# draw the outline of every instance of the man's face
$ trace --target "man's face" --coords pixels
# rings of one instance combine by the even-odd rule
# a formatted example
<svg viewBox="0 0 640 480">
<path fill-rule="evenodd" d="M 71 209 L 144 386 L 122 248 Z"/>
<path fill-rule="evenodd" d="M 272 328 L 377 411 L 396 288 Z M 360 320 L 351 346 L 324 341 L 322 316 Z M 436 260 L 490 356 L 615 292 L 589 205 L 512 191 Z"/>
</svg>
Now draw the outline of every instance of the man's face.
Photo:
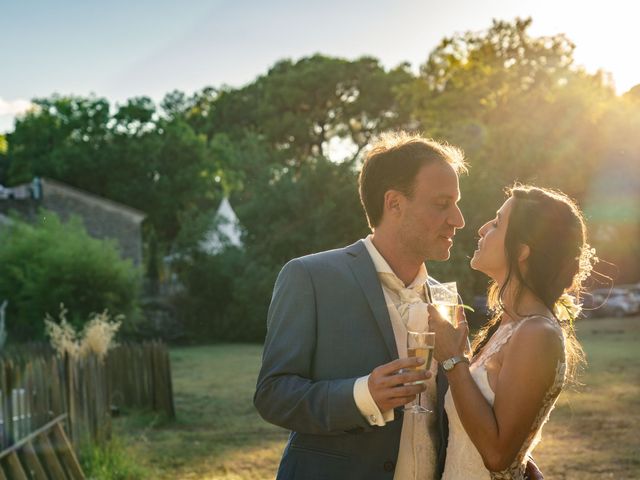
<svg viewBox="0 0 640 480">
<path fill-rule="evenodd" d="M 435 162 L 421 168 L 415 179 L 413 194 L 411 198 L 402 195 L 398 230 L 399 246 L 414 255 L 427 260 L 447 260 L 450 255 L 450 250 L 456 230 L 464 226 L 464 219 L 460 210 L 457 205 L 460 199 L 458 176 L 453 168 L 445 162 Z"/>
</svg>

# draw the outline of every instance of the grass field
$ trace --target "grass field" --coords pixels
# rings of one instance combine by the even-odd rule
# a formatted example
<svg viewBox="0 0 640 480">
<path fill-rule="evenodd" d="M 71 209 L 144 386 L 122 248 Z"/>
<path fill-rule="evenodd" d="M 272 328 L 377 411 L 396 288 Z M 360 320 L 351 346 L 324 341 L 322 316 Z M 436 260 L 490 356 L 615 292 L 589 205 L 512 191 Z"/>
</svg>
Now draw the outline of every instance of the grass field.
<svg viewBox="0 0 640 480">
<path fill-rule="evenodd" d="M 252 397 L 262 349 L 257 345 L 219 345 L 214 346 L 173 349 L 171 354 L 177 421 L 169 423 L 151 415 L 126 415 L 116 421 L 116 432 L 126 446 L 128 452 L 147 468 L 151 479 L 219 479 L 229 480 L 273 478 L 288 433 L 262 421 L 253 408 Z M 585 386 L 563 393 L 544 431 L 542 443 L 535 452 L 536 460 L 548 479 L 640 479 L 640 317 L 634 318 L 585 320 L 579 324 L 579 333 L 588 356 L 589 366 L 581 379 Z"/>
</svg>

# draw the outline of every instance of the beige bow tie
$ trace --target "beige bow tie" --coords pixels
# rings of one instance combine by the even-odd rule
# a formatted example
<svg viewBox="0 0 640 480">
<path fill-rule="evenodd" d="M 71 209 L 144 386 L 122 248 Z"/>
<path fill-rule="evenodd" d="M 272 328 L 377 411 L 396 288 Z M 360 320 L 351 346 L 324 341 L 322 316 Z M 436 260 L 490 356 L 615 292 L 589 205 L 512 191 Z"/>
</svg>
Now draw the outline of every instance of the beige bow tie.
<svg viewBox="0 0 640 480">
<path fill-rule="evenodd" d="M 401 280 L 395 275 L 391 273 L 379 272 L 378 275 L 382 284 L 391 291 L 398 295 L 399 299 L 398 312 L 405 325 L 407 325 L 409 315 L 408 314 L 408 310 L 411 305 L 417 303 L 424 302 L 424 297 L 422 296 L 424 285 L 418 285 L 410 288 L 406 288 Z"/>
<path fill-rule="evenodd" d="M 405 287 L 402 281 L 394 274 L 385 272 L 380 272 L 378 275 L 383 285 L 399 296 L 401 303 L 414 303 L 420 301 L 425 301 L 421 295 L 424 287 L 423 285 L 418 285 L 411 288 Z"/>
</svg>

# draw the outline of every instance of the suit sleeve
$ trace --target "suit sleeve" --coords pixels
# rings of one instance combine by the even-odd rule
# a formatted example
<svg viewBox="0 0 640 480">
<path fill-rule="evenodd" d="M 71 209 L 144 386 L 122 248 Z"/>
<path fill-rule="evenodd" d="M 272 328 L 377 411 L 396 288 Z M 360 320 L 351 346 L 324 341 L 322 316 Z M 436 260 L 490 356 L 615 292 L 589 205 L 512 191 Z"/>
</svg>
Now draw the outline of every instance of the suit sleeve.
<svg viewBox="0 0 640 480">
<path fill-rule="evenodd" d="M 268 422 L 300 433 L 323 434 L 331 435 L 371 428 L 357 408 L 353 394 L 355 378 L 312 381 L 312 365 L 316 344 L 317 317 L 315 292 L 310 274 L 301 260 L 295 259 L 284 266 L 277 279 L 267 319 L 267 331 L 261 368 L 254 397 L 254 403 L 261 416 Z"/>
</svg>

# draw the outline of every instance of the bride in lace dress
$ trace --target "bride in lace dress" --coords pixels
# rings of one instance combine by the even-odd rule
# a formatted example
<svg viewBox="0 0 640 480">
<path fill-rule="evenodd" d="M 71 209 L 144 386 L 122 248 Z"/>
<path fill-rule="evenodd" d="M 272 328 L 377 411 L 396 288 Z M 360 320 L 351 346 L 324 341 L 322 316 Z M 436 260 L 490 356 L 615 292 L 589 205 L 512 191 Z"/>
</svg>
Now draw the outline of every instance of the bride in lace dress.
<svg viewBox="0 0 640 480">
<path fill-rule="evenodd" d="M 463 356 L 468 330 L 462 316 L 457 329 L 441 318 L 435 309 L 430 307 L 430 328 L 436 332 L 435 357 L 447 371 L 450 386 L 444 400 L 449 422 L 449 438 L 443 480 L 526 479 L 525 468 L 531 452 L 540 440 L 541 431 L 566 380 L 572 376 L 583 355 L 573 329 L 573 320 L 580 309 L 569 294 L 579 295 L 582 281 L 590 274 L 592 251 L 586 243 L 586 230 L 583 218 L 575 203 L 559 192 L 533 187 L 518 186 L 510 189 L 510 196 L 497 213 L 495 218 L 480 228 L 478 247 L 471 261 L 471 267 L 486 274 L 493 280 L 489 295 L 489 305 L 496 314 L 474 340 L 474 353 L 470 362 Z"/>
</svg>

